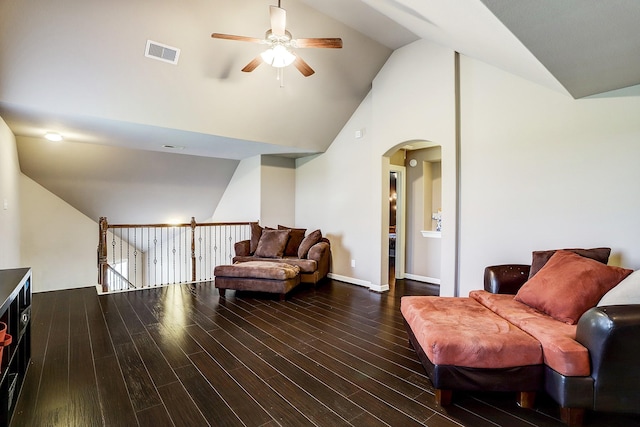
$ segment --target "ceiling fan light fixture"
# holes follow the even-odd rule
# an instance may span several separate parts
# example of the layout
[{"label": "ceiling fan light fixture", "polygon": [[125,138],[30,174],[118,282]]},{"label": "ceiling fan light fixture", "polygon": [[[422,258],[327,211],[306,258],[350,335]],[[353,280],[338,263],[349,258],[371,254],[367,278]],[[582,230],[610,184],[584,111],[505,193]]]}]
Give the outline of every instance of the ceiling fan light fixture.
[{"label": "ceiling fan light fixture", "polygon": [[285,67],[291,65],[295,60],[296,56],[289,51],[285,46],[279,44],[272,47],[261,53],[261,57],[264,62],[274,67],[279,68]]},{"label": "ceiling fan light fixture", "polygon": [[271,27],[266,32],[264,39],[220,33],[212,33],[211,38],[232,40],[256,43],[268,45],[268,49],[253,59],[243,68],[241,72],[253,72],[260,64],[265,63],[278,68],[278,76],[282,76],[282,68],[292,65],[306,78],[312,75],[316,72],[299,56],[294,53],[291,49],[300,48],[323,48],[338,49],[343,47],[341,38],[315,38],[293,39],[291,33],[286,28],[286,10],[281,8],[281,2],[278,0],[278,6],[270,6],[270,17]]}]

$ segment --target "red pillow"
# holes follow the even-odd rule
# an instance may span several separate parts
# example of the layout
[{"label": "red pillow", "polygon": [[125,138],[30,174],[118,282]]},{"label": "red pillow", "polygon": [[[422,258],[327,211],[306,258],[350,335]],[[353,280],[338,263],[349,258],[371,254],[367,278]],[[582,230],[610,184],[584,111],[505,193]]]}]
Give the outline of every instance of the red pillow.
[{"label": "red pillow", "polygon": [[545,313],[556,319],[569,324],[575,324],[584,312],[595,306],[604,294],[634,271],[606,265],[594,260],[586,258],[569,251],[558,250],[549,260],[535,275],[525,283],[515,296],[516,300]]},{"label": "red pillow", "polygon": [[[611,250],[612,249],[604,247],[599,248],[585,249],[578,248],[572,249],[561,249],[575,253],[581,256],[596,260],[607,265]],[[557,250],[546,250],[544,251],[534,251],[532,254],[532,262],[530,270],[529,279],[530,279],[544,266]]]}]

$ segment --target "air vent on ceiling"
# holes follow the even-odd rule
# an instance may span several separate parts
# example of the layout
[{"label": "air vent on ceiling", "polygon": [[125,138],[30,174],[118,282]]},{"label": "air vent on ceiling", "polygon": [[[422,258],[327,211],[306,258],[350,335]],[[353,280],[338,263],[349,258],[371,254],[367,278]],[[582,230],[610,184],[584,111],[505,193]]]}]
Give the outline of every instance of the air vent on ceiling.
[{"label": "air vent on ceiling", "polygon": [[180,52],[180,49],[156,42],[155,41],[147,40],[146,48],[145,52],[145,56],[151,58],[174,64],[177,64]]}]

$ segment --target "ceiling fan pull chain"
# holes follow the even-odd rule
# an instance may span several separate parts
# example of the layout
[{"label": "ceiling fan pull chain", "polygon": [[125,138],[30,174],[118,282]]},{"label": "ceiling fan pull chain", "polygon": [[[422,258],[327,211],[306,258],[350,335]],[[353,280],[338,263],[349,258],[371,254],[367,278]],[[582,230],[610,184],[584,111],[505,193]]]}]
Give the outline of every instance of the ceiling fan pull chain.
[{"label": "ceiling fan pull chain", "polygon": [[277,68],[277,80],[278,80],[280,84],[280,88],[283,88],[284,86],[284,68]]}]

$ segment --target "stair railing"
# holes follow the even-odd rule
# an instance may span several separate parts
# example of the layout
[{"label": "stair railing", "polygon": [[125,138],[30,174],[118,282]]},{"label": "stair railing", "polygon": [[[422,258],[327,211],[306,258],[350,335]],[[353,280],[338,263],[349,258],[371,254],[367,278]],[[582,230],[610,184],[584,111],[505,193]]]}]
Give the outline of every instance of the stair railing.
[{"label": "stair railing", "polygon": [[101,217],[99,223],[98,264],[98,282],[102,287],[103,292],[136,288],[139,289],[160,286],[213,280],[213,271],[216,265],[231,264],[235,254],[234,247],[236,242],[250,238],[252,222],[197,223],[193,217],[190,223],[176,224],[109,224],[106,217]]},{"label": "stair railing", "polygon": [[113,291],[134,289],[138,287],[132,283],[118,271],[110,265],[107,265],[107,282],[109,286],[109,290]]}]

